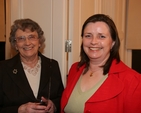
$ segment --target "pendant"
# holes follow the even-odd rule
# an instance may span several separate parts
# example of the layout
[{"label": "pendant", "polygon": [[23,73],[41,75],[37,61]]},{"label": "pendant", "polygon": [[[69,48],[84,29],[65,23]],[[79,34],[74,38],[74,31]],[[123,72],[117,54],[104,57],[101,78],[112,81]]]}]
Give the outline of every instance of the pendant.
[{"label": "pendant", "polygon": [[90,75],[91,78],[93,75],[93,71]]}]

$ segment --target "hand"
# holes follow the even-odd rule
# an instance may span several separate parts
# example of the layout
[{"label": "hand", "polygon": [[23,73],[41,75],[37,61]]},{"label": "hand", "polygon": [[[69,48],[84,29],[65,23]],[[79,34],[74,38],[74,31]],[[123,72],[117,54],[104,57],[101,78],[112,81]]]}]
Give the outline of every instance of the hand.
[{"label": "hand", "polygon": [[54,104],[51,100],[47,100],[46,98],[42,97],[41,96],[42,101],[46,103],[47,106],[46,107],[45,111],[48,113],[54,113],[56,110],[56,108]]},{"label": "hand", "polygon": [[47,107],[45,106],[43,106],[38,103],[33,103],[29,102],[29,103],[24,104],[19,107],[18,109],[18,113],[47,113],[47,110],[46,112]]}]

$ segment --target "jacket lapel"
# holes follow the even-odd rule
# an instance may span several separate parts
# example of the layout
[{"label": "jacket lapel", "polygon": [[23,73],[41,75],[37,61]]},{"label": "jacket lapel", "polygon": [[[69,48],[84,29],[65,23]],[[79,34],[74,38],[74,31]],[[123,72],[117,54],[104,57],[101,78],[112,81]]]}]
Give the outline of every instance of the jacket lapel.
[{"label": "jacket lapel", "polygon": [[123,65],[125,65],[121,62],[117,63],[115,59],[112,63],[110,70],[108,74],[108,77],[104,82],[93,95],[88,101],[94,101],[92,102],[97,101],[101,101],[109,99],[114,97],[121,93],[124,88],[124,84],[118,77],[120,76],[117,74],[125,70],[125,68],[123,68]]},{"label": "jacket lapel", "polygon": [[66,89],[68,93],[65,95],[68,97],[71,95],[72,91],[74,88],[78,80],[82,73],[84,68],[85,68],[85,65],[83,65],[83,66],[78,69],[80,70],[77,70],[77,64],[75,64],[72,70],[71,69],[69,75],[70,75],[72,76],[68,76],[67,86]]},{"label": "jacket lapel", "polygon": [[19,90],[22,90],[23,94],[24,94],[33,100],[35,100],[35,97],[29,84],[24,71],[20,60],[19,55],[16,55],[10,62],[8,66],[9,66],[8,70],[7,70],[11,78],[19,88]]},{"label": "jacket lapel", "polygon": [[93,95],[95,96],[93,96],[87,101],[91,102],[95,102],[107,100],[112,98],[116,96],[121,93],[124,87],[124,85],[122,81],[119,81],[121,80],[117,77],[116,73],[115,75],[109,75],[108,77],[104,82],[94,94]]},{"label": "jacket lapel", "polygon": [[[40,84],[38,93],[42,92],[42,91],[49,82],[50,78],[52,74],[52,66],[50,65],[52,65],[49,59],[47,59],[42,55],[40,53],[41,61],[41,73]],[[38,96],[40,95],[39,93]]]}]

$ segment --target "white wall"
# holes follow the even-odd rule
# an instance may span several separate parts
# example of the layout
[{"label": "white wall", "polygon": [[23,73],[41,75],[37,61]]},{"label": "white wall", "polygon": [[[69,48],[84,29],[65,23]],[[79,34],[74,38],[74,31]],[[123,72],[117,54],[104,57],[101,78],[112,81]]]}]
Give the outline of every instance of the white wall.
[{"label": "white wall", "polygon": [[[41,27],[43,29],[46,40],[45,43],[45,47],[43,53],[46,56],[50,58],[56,59],[59,63],[60,68],[62,76],[63,82],[64,83],[66,73],[65,64],[66,64],[64,58],[65,60],[66,55],[64,50],[64,45],[66,38],[66,33],[67,35],[66,28],[66,14],[67,12],[66,1],[62,0],[11,0],[11,20],[11,24],[12,24],[14,20],[21,18],[30,18],[37,22]],[[13,52],[12,52],[10,56],[10,57],[13,56]]]}]

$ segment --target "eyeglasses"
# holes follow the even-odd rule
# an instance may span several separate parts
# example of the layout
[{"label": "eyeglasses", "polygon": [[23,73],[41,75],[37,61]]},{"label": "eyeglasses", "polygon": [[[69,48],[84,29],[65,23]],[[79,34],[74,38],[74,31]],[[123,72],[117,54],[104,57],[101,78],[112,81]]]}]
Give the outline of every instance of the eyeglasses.
[{"label": "eyeglasses", "polygon": [[26,41],[26,38],[29,38],[27,39],[31,41],[35,41],[40,38],[36,37],[38,36],[32,35],[27,36],[29,37],[24,36],[20,36],[15,39],[16,42],[18,43],[22,43]]}]

